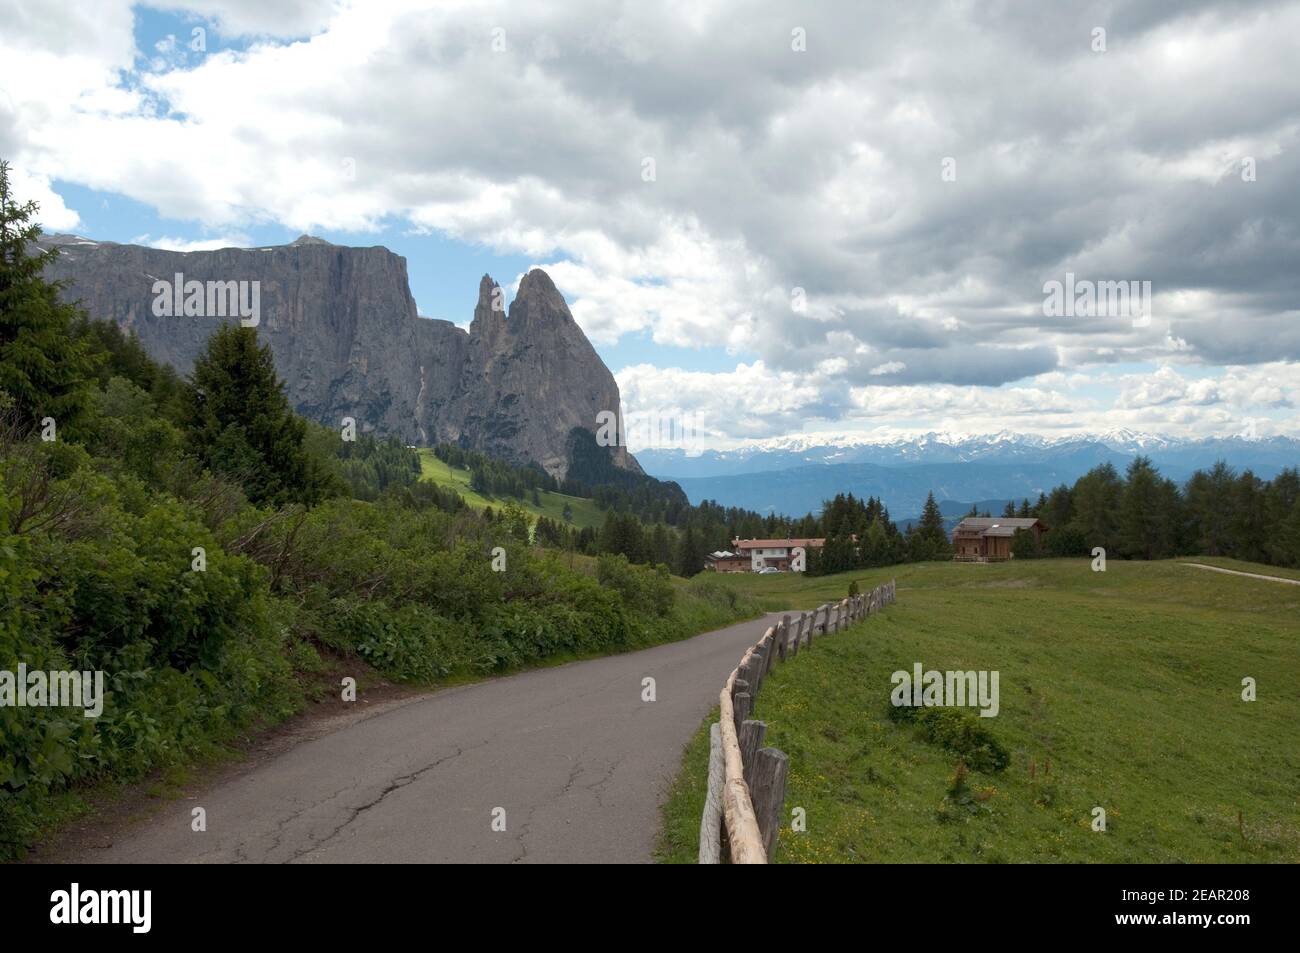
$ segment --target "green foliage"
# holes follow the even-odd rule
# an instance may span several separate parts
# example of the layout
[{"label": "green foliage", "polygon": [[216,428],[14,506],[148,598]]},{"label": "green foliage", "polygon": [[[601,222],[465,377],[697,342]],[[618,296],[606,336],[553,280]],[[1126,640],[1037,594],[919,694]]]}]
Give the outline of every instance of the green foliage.
[{"label": "green foliage", "polygon": [[1300,492],[1300,470],[1289,467],[1267,482],[1248,471],[1237,474],[1222,460],[1207,471],[1196,471],[1181,489],[1172,481],[1161,477],[1147,457],[1133,459],[1122,479],[1109,463],[1088,472],[1071,487],[1058,486],[1033,509],[1049,528],[1042,542],[1047,556],[1077,556],[1090,554],[1094,547],[1104,547],[1110,555],[1133,559],[1160,559],[1179,555],[1224,556],[1283,566],[1300,566],[1300,539],[1293,515]]},{"label": "green foliage", "polygon": [[665,616],[673,609],[675,594],[667,567],[660,564],[652,569],[634,566],[623,555],[602,555],[597,562],[597,579],[601,585],[610,588],[620,595],[625,606],[631,611],[656,616]]},{"label": "green foliage", "polygon": [[888,717],[896,723],[915,724],[924,739],[960,756],[965,763],[975,770],[992,772],[1004,770],[1010,762],[1010,754],[978,715],[967,708],[935,706],[925,707],[889,704]]},{"label": "green foliage", "polygon": [[41,272],[58,255],[55,250],[33,253],[40,229],[34,217],[38,208],[33,202],[17,205],[10,189],[9,164],[0,159],[0,392],[10,395],[15,423],[25,433],[37,428],[45,417],[52,418],[67,437],[75,434],[90,394],[86,383],[93,377],[95,363],[85,345],[70,334],[79,316],[76,308],[58,300],[58,287],[42,279]]},{"label": "green foliage", "polygon": [[115,322],[94,320],[83,314],[71,329],[73,338],[82,342],[95,358],[97,382],[100,389],[106,389],[113,378],[121,378],[147,394],[155,410],[170,421],[179,421],[184,384],[171,367],[154,362],[148,355],[134,331],[124,332]]},{"label": "green foliage", "polygon": [[1043,553],[1036,534],[1031,530],[1017,528],[1014,533],[1011,544],[1011,553],[1014,558],[1021,559],[1039,558]]},{"label": "green foliage", "polygon": [[210,470],[240,482],[251,502],[277,505],[293,502],[313,504],[340,491],[330,471],[303,447],[307,424],[292,411],[276,374],[270,346],[258,346],[255,328],[225,325],[212,334],[205,352],[196,359],[190,385],[183,399],[183,420],[188,451]]}]

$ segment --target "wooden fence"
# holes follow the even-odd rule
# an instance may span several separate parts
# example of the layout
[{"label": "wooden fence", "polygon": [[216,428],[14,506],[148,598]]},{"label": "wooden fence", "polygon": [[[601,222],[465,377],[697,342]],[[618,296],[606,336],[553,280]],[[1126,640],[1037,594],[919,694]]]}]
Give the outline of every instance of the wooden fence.
[{"label": "wooden fence", "polygon": [[745,653],[736,669],[731,672],[720,694],[720,722],[711,726],[708,792],[700,828],[699,863],[766,863],[776,842],[783,816],[788,760],[783,751],[762,746],[767,724],[749,718],[765,677],[778,661],[782,662],[813,644],[814,640],[836,632],[896,601],[894,579],[870,591],[804,613],[793,619],[788,613]]}]

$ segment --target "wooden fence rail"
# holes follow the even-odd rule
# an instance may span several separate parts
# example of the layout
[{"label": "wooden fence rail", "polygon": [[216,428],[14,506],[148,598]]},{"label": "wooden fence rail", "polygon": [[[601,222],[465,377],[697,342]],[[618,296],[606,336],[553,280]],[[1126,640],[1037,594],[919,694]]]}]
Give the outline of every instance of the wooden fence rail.
[{"label": "wooden fence rail", "polygon": [[834,633],[896,601],[894,579],[871,590],[793,617],[788,614],[767,630],[759,641],[747,649],[736,668],[729,675],[719,697],[720,721],[711,727],[708,791],[700,828],[699,863],[766,863],[775,845],[783,817],[788,758],[783,752],[763,745],[767,724],[750,718],[764,679],[773,667],[813,645],[815,639]]}]

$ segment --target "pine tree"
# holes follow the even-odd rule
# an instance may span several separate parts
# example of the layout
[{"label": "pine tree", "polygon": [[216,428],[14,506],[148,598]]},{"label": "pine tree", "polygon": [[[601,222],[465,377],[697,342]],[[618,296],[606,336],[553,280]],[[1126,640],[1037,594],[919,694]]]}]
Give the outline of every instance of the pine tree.
[{"label": "pine tree", "polygon": [[305,447],[306,423],[292,411],[278,379],[269,346],[258,346],[254,329],[225,324],[212,335],[203,354],[198,357],[184,396],[182,413],[188,448],[207,468],[239,482],[252,502],[259,504],[314,503],[339,491],[331,474]]},{"label": "pine tree", "polygon": [[919,522],[919,531],[925,538],[937,543],[946,542],[947,536],[942,513],[934,497],[933,492],[929,492]]},{"label": "pine tree", "polygon": [[1113,465],[1106,463],[1091,470],[1076,482],[1072,495],[1073,517],[1069,528],[1078,533],[1084,541],[1088,549],[1100,546],[1112,551],[1117,545],[1118,512],[1123,491],[1123,483]]},{"label": "pine tree", "polygon": [[1118,533],[1121,553],[1126,556],[1147,559],[1159,558],[1167,553],[1169,542],[1167,528],[1162,523],[1159,478],[1149,458],[1139,455],[1129,465],[1120,508]]},{"label": "pine tree", "polygon": [[1197,471],[1187,483],[1185,496],[1192,547],[1198,554],[1215,556],[1229,554],[1232,549],[1231,511],[1235,473],[1224,461],[1218,461],[1209,472]]},{"label": "pine tree", "polygon": [[55,249],[33,254],[31,247],[41,234],[40,226],[34,220],[38,207],[33,201],[17,205],[11,191],[8,162],[0,161],[0,391],[10,396],[20,429],[25,432],[38,428],[44,418],[53,418],[57,431],[75,432],[89,401],[96,362],[84,342],[70,333],[81,316],[75,307],[59,302],[59,284],[44,280],[42,272],[59,254]]},{"label": "pine tree", "polygon": [[694,576],[703,569],[704,554],[703,549],[693,527],[688,526],[681,535],[674,567],[678,575],[686,577]]}]

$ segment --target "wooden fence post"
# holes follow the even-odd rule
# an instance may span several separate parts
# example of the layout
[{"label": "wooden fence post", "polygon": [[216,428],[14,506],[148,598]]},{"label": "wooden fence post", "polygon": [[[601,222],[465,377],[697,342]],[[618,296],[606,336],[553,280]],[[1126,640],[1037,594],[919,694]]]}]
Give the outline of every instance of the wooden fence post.
[{"label": "wooden fence post", "polygon": [[751,683],[751,693],[756,700],[762,686],[766,669],[766,661],[761,641],[754,646],[750,670],[753,676]]},{"label": "wooden fence post", "polygon": [[738,678],[737,683],[743,681],[745,684],[745,690],[752,696],[757,694],[756,676],[752,673],[753,661],[752,656],[746,656],[737,667]]},{"label": "wooden fence post", "polygon": [[785,787],[788,774],[788,757],[778,749],[768,747],[756,751],[755,764],[752,774],[751,793],[755,816],[764,845],[766,857],[770,863],[784,815]]},{"label": "wooden fence post", "polygon": [[710,746],[707,795],[701,822],[698,858],[699,864],[717,864],[721,863],[722,829],[722,789],[725,782],[725,772],[721,741],[720,725],[714,722],[710,727]]},{"label": "wooden fence post", "polygon": [[750,787],[752,801],[753,774],[756,762],[756,755],[762,745],[766,730],[765,722],[754,720],[747,720],[742,723],[738,736],[739,745],[741,750],[743,773],[746,785]]},{"label": "wooden fence post", "polygon": [[747,692],[737,692],[733,698],[734,719],[737,735],[739,735],[742,725],[752,711],[752,696]]}]

